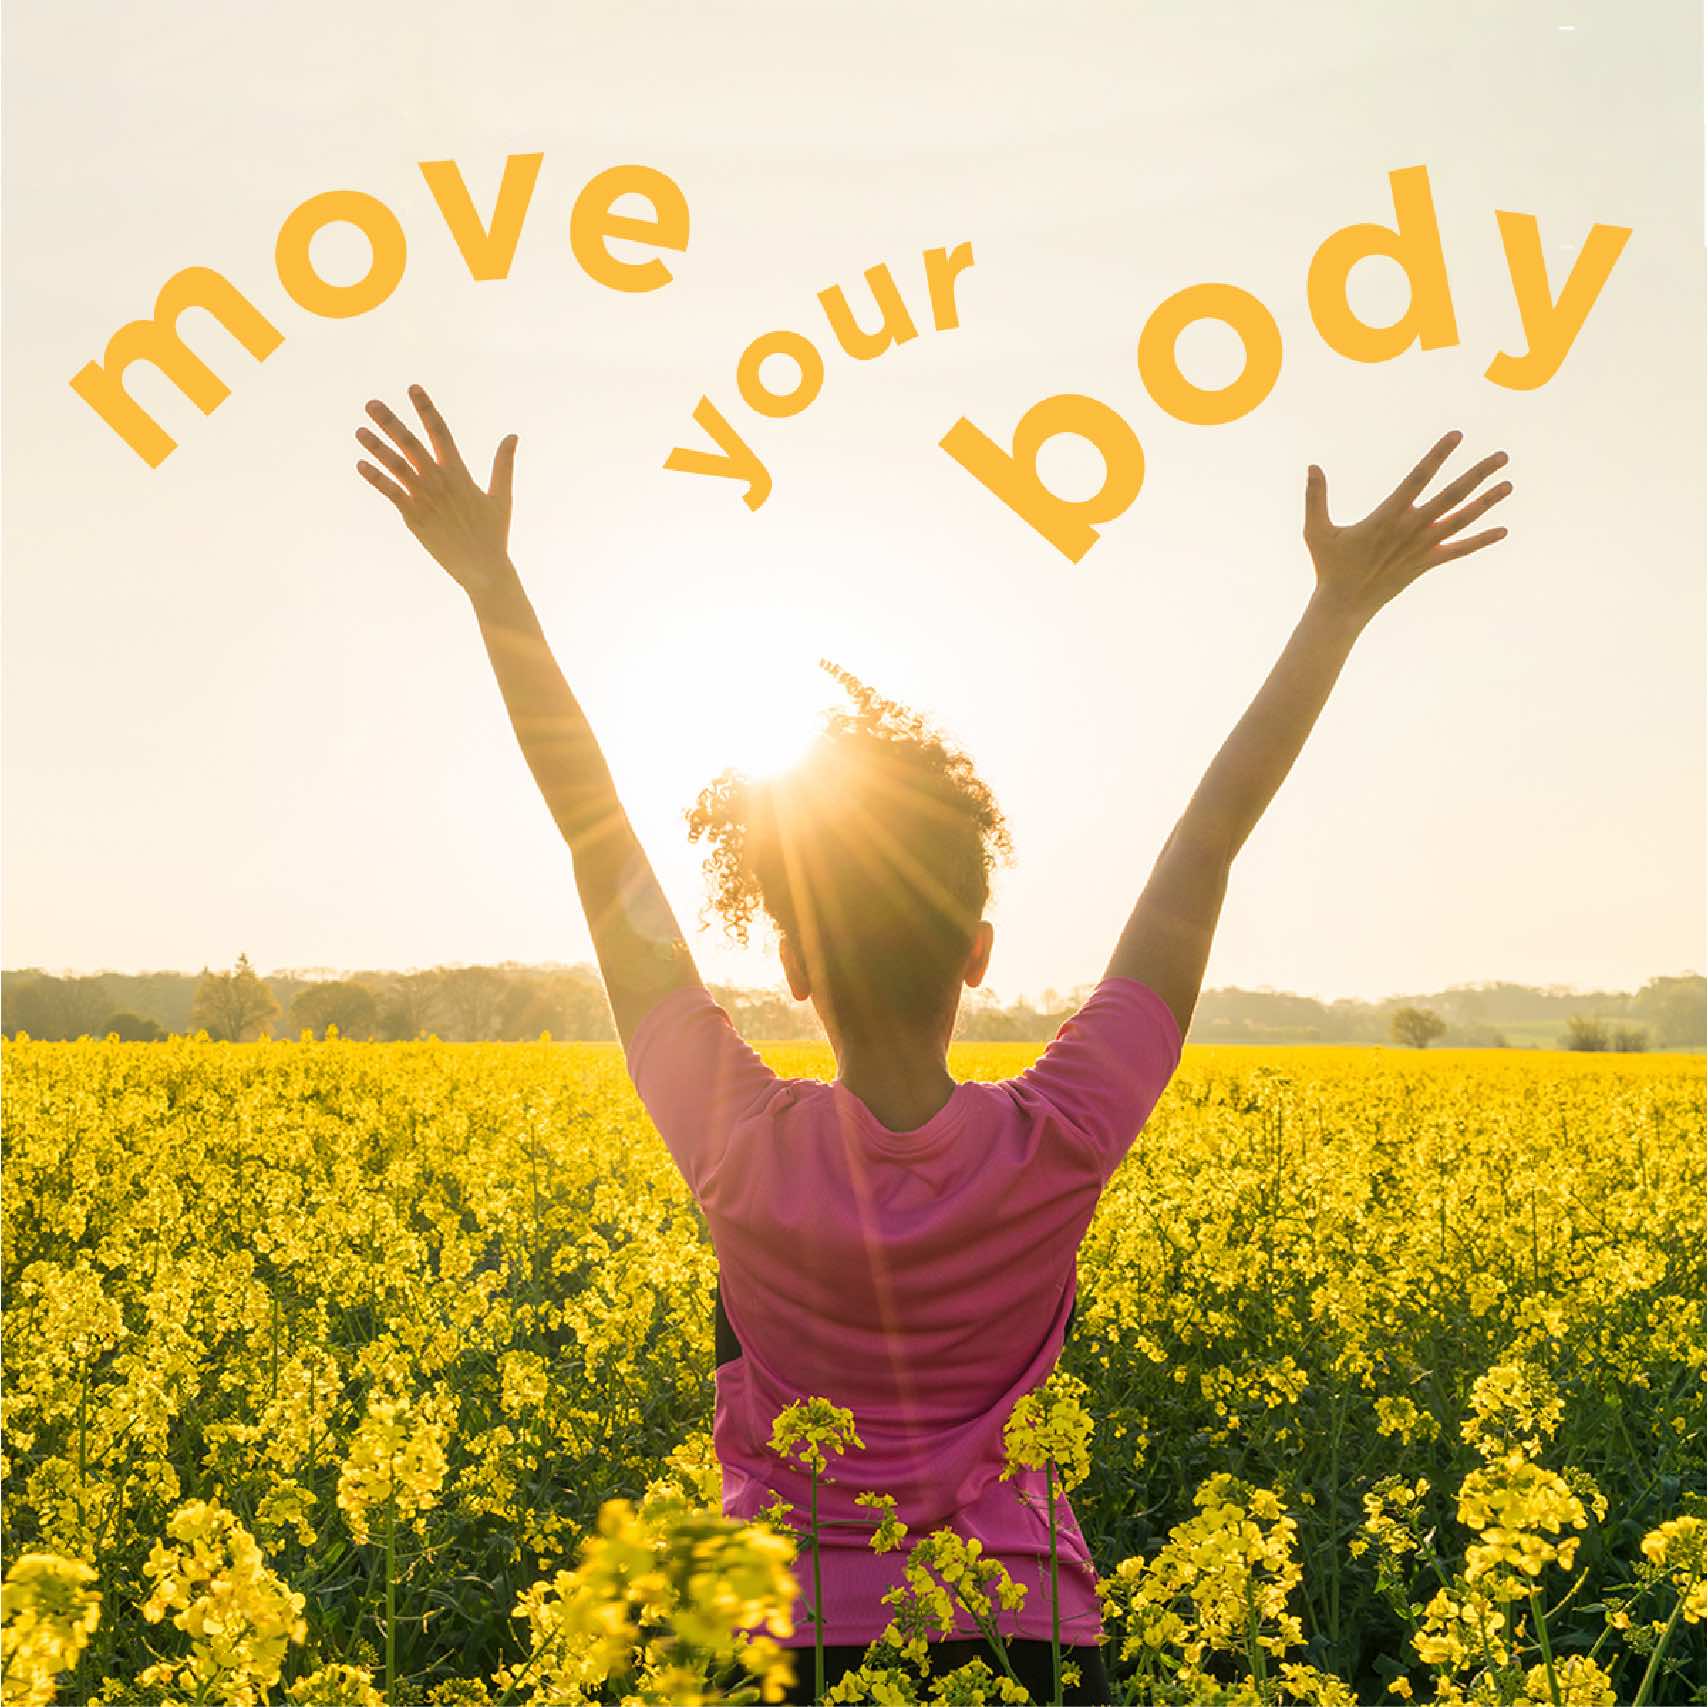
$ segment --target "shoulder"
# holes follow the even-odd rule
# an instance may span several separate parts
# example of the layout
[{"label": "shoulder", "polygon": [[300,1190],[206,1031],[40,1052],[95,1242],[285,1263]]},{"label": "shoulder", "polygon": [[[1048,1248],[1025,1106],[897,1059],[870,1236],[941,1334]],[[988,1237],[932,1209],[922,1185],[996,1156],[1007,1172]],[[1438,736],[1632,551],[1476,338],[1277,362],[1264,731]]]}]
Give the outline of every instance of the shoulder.
[{"label": "shoulder", "polygon": [[1133,978],[1112,975],[1101,982],[1030,1067],[1007,1084],[1012,1094],[1047,1104],[1069,1125],[1087,1136],[1101,1152],[1124,1146],[1136,1134],[1179,1064],[1183,1044],[1178,1023],[1165,1000],[1149,986]]}]

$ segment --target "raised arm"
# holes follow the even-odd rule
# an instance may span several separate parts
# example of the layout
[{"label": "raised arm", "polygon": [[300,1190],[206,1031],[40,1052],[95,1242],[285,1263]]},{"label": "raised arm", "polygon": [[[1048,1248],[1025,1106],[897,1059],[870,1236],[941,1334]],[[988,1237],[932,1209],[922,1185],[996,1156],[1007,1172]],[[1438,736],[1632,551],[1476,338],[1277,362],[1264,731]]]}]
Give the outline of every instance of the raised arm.
[{"label": "raised arm", "polygon": [[385,404],[370,401],[366,411],[387,437],[362,427],[355,436],[382,467],[358,461],[358,472],[394,504],[408,528],[470,598],[517,739],[542,795],[573,856],[575,877],[619,1034],[626,1046],[645,1013],[671,990],[700,981],[681,931],[627,817],[591,727],[558,667],[507,551],[516,437],[509,436],[499,445],[486,490],[474,481],[436,407],[418,385],[410,394],[428,434],[430,449]]},{"label": "raised arm", "polygon": [[1454,431],[1440,440],[1381,504],[1357,524],[1338,528],[1328,518],[1325,475],[1314,464],[1307,474],[1304,537],[1315,566],[1316,584],[1305,611],[1257,696],[1220,749],[1163,848],[1108,966],[1108,975],[1136,978],[1163,996],[1185,1035],[1199,994],[1233,859],[1292,767],[1360,633],[1381,607],[1433,566],[1476,551],[1504,537],[1505,528],[1494,528],[1446,543],[1512,490],[1506,481],[1479,493],[1481,484],[1507,460],[1504,452],[1495,452],[1425,502],[1421,496],[1463,436]]}]

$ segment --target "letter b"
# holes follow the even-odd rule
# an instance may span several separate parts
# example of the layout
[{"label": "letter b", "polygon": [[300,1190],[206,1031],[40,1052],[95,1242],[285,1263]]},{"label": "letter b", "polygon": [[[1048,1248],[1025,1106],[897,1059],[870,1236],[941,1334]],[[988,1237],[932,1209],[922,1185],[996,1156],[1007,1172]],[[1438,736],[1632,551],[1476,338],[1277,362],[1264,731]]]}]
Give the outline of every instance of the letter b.
[{"label": "letter b", "polygon": [[[1122,417],[1107,405],[1082,394],[1061,394],[1042,400],[1025,413],[1015,428],[1012,453],[1006,452],[964,417],[940,440],[941,447],[1073,562],[1079,562],[1099,537],[1098,526],[1121,516],[1142,488],[1145,460],[1139,440]],[[1099,491],[1085,500],[1065,500],[1048,491],[1038,474],[1037,459],[1043,444],[1060,433],[1072,433],[1091,443],[1102,456],[1105,473]]]}]

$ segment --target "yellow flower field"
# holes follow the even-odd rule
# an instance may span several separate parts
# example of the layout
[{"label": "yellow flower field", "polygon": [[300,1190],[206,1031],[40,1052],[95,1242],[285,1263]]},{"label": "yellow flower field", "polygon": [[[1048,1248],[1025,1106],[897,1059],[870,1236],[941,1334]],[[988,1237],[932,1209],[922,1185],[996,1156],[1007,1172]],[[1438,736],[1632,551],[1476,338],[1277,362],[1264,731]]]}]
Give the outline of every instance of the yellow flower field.
[{"label": "yellow flower field", "polygon": [[[469,1703],[777,1697],[788,1656],[729,1634],[790,1606],[791,1541],[720,1517],[710,1442],[714,1262],[701,1220],[608,1045],[173,1041],[157,1044],[8,1042],[4,1048],[4,1701]],[[1104,1199],[1080,1255],[1080,1300],[1060,1395],[1014,1422],[1012,1450],[1056,1465],[1104,1577],[1109,1672],[1130,1701],[1703,1701],[1703,1057],[1194,1047]],[[870,1655],[870,1699],[932,1699],[900,1651]],[[1036,1049],[984,1044],[951,1055],[960,1077],[1007,1077]],[[781,1072],[828,1075],[828,1051],[794,1044],[765,1051]],[[948,1699],[1013,1698],[993,1654],[989,1683],[960,1677]],[[922,1585],[953,1542],[914,1536]]]}]

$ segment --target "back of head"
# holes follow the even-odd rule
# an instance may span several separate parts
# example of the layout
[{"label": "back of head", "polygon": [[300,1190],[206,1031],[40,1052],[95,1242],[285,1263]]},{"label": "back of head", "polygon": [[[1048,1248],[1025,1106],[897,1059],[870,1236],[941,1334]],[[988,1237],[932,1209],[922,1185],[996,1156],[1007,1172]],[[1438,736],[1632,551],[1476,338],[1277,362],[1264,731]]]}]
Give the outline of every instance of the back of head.
[{"label": "back of head", "polygon": [[688,815],[690,840],[706,839],[713,908],[741,942],[761,911],[797,950],[837,1027],[847,1035],[933,1023],[952,1007],[989,892],[993,863],[1011,851],[1006,826],[992,795],[967,758],[915,713],[887,700],[845,671],[825,665],[851,698],[852,709],[830,713],[825,728],[800,764],[779,777],[758,780],[727,771],[705,789]]}]

